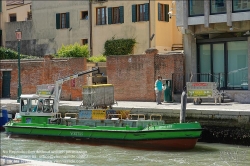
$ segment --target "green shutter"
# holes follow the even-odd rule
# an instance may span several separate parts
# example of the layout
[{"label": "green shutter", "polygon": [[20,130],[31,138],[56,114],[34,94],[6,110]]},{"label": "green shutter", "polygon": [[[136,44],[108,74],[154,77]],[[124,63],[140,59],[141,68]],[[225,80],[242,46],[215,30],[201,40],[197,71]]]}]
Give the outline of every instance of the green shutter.
[{"label": "green shutter", "polygon": [[70,28],[70,16],[68,11],[66,14],[66,28]]},{"label": "green shutter", "polygon": [[60,13],[56,13],[56,29],[60,29]]},{"label": "green shutter", "polygon": [[137,13],[136,9],[137,5],[132,5],[132,22],[137,22]]},{"label": "green shutter", "polygon": [[108,24],[112,24],[112,8],[110,6],[108,9]]},{"label": "green shutter", "polygon": [[150,15],[149,10],[149,3],[146,3],[145,6],[145,21],[149,21],[149,13]]},{"label": "green shutter", "polygon": [[162,4],[158,3],[158,21],[161,21],[161,5]]},{"label": "green shutter", "polygon": [[165,4],[165,21],[168,22],[169,22],[169,13],[168,15],[169,11],[169,5],[167,4]]},{"label": "green shutter", "polygon": [[124,23],[124,7],[122,6],[120,6],[119,9],[120,23]]}]

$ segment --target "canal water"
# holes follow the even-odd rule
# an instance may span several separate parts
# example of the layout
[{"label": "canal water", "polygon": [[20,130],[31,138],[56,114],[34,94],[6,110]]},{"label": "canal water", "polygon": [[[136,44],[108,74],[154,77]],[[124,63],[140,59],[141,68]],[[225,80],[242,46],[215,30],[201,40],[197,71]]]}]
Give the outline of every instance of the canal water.
[{"label": "canal water", "polygon": [[166,151],[152,150],[138,149],[126,147],[115,146],[113,145],[89,144],[82,142],[78,142],[40,139],[17,137],[10,137],[3,132],[1,132],[1,156],[13,157],[40,161],[53,162],[78,166],[88,165],[89,166],[105,165],[110,166],[126,166],[130,165],[143,166],[182,166],[186,165],[193,166],[250,166],[250,147],[246,146],[230,145],[225,144],[205,143],[198,142],[194,149],[186,151]]}]

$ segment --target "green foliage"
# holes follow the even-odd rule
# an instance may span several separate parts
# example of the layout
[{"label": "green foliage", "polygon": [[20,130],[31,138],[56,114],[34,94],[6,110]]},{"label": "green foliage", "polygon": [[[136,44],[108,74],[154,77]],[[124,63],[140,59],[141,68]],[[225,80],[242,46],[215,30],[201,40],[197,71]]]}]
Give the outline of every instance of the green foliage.
[{"label": "green foliage", "polygon": [[106,62],[106,56],[100,55],[96,56],[93,56],[88,58],[87,61],[90,62],[96,62],[94,63],[99,62]]},{"label": "green foliage", "polygon": [[1,61],[3,59],[18,59],[18,53],[16,51],[2,47],[0,47],[0,57]]},{"label": "green foliage", "polygon": [[[3,47],[0,47],[0,60],[7,59],[18,59],[18,55],[17,51],[15,51],[11,49]],[[37,59],[40,57],[34,56],[24,55],[20,54],[20,59]]]},{"label": "green foliage", "polygon": [[136,43],[136,40],[134,39],[114,39],[114,36],[111,40],[107,40],[105,43],[104,48],[105,50],[104,55],[108,56],[111,55],[126,55],[131,54]]},{"label": "green foliage", "polygon": [[82,47],[79,43],[75,43],[74,45],[71,44],[66,46],[62,45],[62,47],[58,50],[56,55],[59,57],[88,57],[89,55],[88,45],[83,45]]}]

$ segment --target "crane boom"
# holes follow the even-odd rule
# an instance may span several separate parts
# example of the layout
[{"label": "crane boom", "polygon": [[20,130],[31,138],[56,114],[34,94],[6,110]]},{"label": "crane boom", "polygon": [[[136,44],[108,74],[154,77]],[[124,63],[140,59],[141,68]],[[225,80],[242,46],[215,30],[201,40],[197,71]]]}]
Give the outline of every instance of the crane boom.
[{"label": "crane boom", "polygon": [[58,112],[58,109],[60,98],[62,88],[62,84],[66,81],[68,81],[72,79],[76,78],[83,75],[97,71],[98,71],[99,74],[99,67],[96,67],[85,71],[80,72],[76,74],[74,74],[70,76],[65,77],[57,80],[55,84],[54,95],[55,93],[54,104],[54,112]]}]

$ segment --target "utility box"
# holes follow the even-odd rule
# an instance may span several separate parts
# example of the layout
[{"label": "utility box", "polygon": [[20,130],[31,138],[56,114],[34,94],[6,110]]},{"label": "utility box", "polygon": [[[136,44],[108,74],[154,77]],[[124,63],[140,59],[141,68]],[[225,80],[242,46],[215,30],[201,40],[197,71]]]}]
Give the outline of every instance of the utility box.
[{"label": "utility box", "polygon": [[163,80],[163,85],[165,86],[164,95],[164,102],[172,102],[172,80],[166,79]]}]

